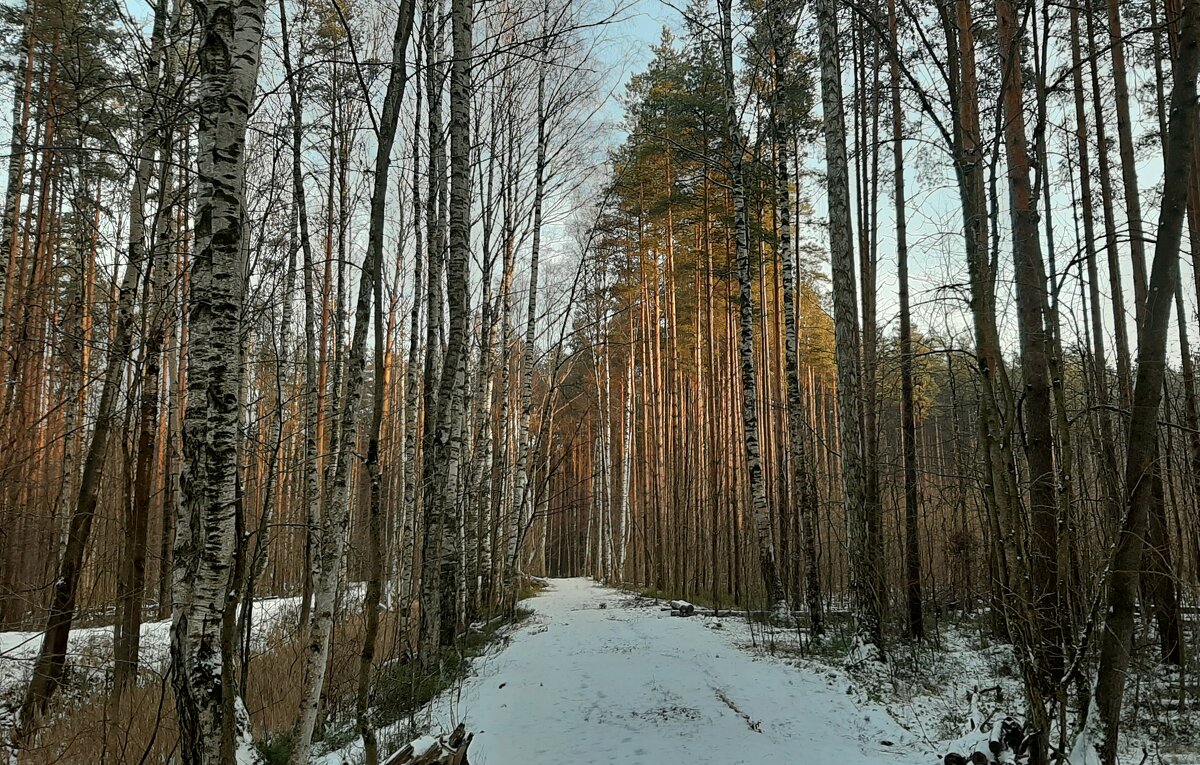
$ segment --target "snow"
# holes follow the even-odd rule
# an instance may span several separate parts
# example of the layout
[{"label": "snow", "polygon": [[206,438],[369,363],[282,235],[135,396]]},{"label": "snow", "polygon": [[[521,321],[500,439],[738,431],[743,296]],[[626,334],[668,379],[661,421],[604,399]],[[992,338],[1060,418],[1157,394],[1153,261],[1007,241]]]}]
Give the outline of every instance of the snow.
[{"label": "snow", "polygon": [[1067,759],[1068,765],[1101,765],[1090,731],[1085,728],[1076,739]]},{"label": "snow", "polygon": [[1096,744],[1096,734],[1099,726],[1100,716],[1094,696],[1090,702],[1087,714],[1087,723],[1078,733],[1067,756],[1066,765],[1101,765]]},{"label": "snow", "polygon": [[[874,664],[858,645],[842,666],[831,666],[829,657],[791,658],[767,654],[757,645],[795,645],[796,630],[767,627],[736,618],[674,617],[650,601],[582,579],[555,579],[540,596],[524,602],[534,615],[496,641],[484,657],[473,660],[469,678],[443,694],[418,715],[379,732],[380,742],[408,741],[424,729],[431,733],[412,742],[418,753],[434,746],[461,721],[475,736],[469,754],[474,765],[557,765],[562,762],[726,764],[776,762],[798,765],[913,765],[940,762],[945,752],[985,750],[993,724],[1020,698],[1019,679],[1013,676],[1011,647],[980,642],[979,635],[947,628],[941,650],[917,653],[906,671],[895,654],[887,665]],[[0,632],[0,737],[13,716],[40,644],[41,632]],[[98,679],[111,669],[111,626],[72,630],[67,659],[76,672],[93,671]],[[254,613],[254,650],[266,650],[269,635],[296,618],[298,598],[257,600]],[[143,624],[141,661],[148,673],[163,670],[169,657],[170,621]],[[321,765],[362,762],[362,742],[358,740],[315,759]],[[1097,765],[1093,737],[1086,730],[1073,744],[1070,765]],[[259,757],[247,738],[240,738],[236,765],[256,764]]]},{"label": "snow", "polygon": [[431,735],[425,735],[415,740],[411,743],[414,757],[420,757],[425,755],[431,749],[439,745],[439,740],[435,737]]},{"label": "snow", "polygon": [[866,664],[877,661],[879,657],[879,651],[877,647],[871,644],[864,642],[861,637],[856,636],[853,640],[852,646],[845,662],[848,667],[853,667]]},{"label": "snow", "polygon": [[860,765],[899,765],[931,762],[931,753],[876,704],[855,702],[838,673],[822,674],[744,649],[749,633],[739,621],[672,617],[655,606],[584,579],[551,580],[550,590],[528,602],[535,615],[511,635],[506,648],[475,663],[471,679],[434,702],[429,711],[432,731],[450,731],[460,719],[475,736],[469,759],[476,765],[556,765],[563,762],[682,763],[744,763],[785,762],[804,765],[850,762]]},{"label": "snow", "polygon": [[236,740],[235,765],[263,765],[263,760],[254,744],[250,722],[250,716],[241,697],[235,696]]},{"label": "snow", "polygon": [[[29,678],[42,641],[42,631],[0,631],[0,739],[14,722],[16,709]],[[70,633],[67,651],[68,668],[96,682],[102,681],[112,667],[113,626],[75,628]],[[253,616],[254,623],[252,648],[256,651],[267,650],[267,638],[280,625],[294,620],[299,606],[299,598],[270,598],[256,601]],[[171,620],[142,623],[138,663],[146,672],[162,672],[169,661]]]}]

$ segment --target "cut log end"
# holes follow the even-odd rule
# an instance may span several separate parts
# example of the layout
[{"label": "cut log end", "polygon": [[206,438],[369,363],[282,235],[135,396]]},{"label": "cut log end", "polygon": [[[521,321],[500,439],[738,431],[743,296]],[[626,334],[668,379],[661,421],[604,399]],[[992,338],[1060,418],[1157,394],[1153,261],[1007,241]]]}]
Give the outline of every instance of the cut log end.
[{"label": "cut log end", "polygon": [[673,600],[669,602],[671,609],[671,615],[685,617],[695,615],[695,605],[682,600]]}]

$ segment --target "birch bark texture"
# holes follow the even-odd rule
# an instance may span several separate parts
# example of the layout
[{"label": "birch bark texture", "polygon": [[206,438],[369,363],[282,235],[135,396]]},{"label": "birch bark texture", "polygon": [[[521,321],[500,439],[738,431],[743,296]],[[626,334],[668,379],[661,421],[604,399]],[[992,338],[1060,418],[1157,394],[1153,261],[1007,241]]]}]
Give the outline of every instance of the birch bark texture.
[{"label": "birch bark texture", "polygon": [[516,437],[516,463],[514,473],[503,586],[509,608],[515,608],[521,571],[520,551],[532,506],[529,489],[533,458],[530,433],[532,418],[532,386],[537,320],[538,291],[543,205],[546,182],[545,174],[547,129],[546,106],[546,60],[550,44],[549,9],[547,5],[542,11],[542,41],[539,47],[536,106],[537,139],[531,244],[526,321],[519,382],[520,405]]},{"label": "birch bark texture", "polygon": [[449,236],[446,266],[447,342],[435,399],[431,399],[432,387],[425,394],[435,407],[425,415],[433,421],[426,426],[425,477],[438,477],[436,486],[427,481],[424,500],[426,522],[422,561],[420,644],[420,664],[428,670],[438,665],[441,647],[452,644],[456,630],[459,569],[456,545],[458,537],[458,480],[461,467],[466,378],[469,356],[468,336],[470,317],[469,270],[470,264],[470,59],[472,48],[471,0],[453,0],[451,11],[452,60],[450,79],[450,161]]},{"label": "birch bark texture", "polygon": [[719,5],[726,127],[729,148],[734,211],[736,266],[739,285],[739,331],[738,354],[742,387],[743,431],[752,506],[751,511],[757,545],[760,570],[769,606],[774,613],[781,616],[791,616],[778,567],[764,477],[759,432],[757,371],[754,356],[754,311],[749,243],[749,223],[745,182],[744,148],[737,111],[732,49],[732,4],[730,0],[721,0]]},{"label": "birch bark texture", "polygon": [[[377,142],[366,255],[360,274],[351,340],[343,375],[344,390],[339,398],[338,444],[332,483],[323,517],[319,560],[303,675],[303,692],[297,713],[292,765],[307,765],[329,656],[329,646],[349,522],[352,457],[356,457],[358,437],[358,410],[362,395],[366,356],[366,341],[371,319],[372,298],[376,294],[381,267],[386,203],[393,148],[405,83],[403,58],[412,24],[412,4],[408,2],[402,6],[393,37],[392,60],[381,116],[377,128]],[[377,609],[380,584],[376,582],[368,587],[375,602],[365,604],[368,609]],[[374,450],[378,450],[377,421],[373,427]],[[382,376],[382,358],[378,356],[376,374]],[[382,399],[376,398],[373,405],[382,407]],[[366,658],[369,665],[374,647]]]},{"label": "birch bark texture", "polygon": [[[192,4],[201,34],[198,53],[200,76],[195,235],[190,285],[187,397],[183,427],[182,502],[176,528],[171,649],[182,761],[187,765],[215,765],[234,761],[235,734],[239,745],[249,741],[249,720],[232,684],[232,658],[229,644],[222,645],[222,624],[233,573],[236,540],[238,427],[241,364],[229,360],[238,359],[246,281],[243,245],[245,230],[245,135],[258,77],[265,10],[263,0],[200,0]],[[238,748],[253,753],[247,744]]]},{"label": "birch bark texture", "polygon": [[303,171],[303,107],[300,95],[301,86],[297,81],[298,74],[291,57],[285,0],[279,0],[282,59],[289,98],[292,166],[291,171],[293,201],[296,211],[300,245],[302,250],[302,275],[304,307],[304,386],[303,391],[304,437],[302,465],[303,485],[302,498],[306,523],[304,549],[306,574],[300,622],[302,626],[308,622],[311,593],[311,569],[315,564],[320,491],[318,463],[319,415],[320,390],[317,363],[317,322],[315,299],[315,259],[312,247]]},{"label": "birch bark texture", "polygon": [[771,118],[772,138],[776,154],[774,177],[778,223],[778,253],[782,270],[785,329],[785,362],[789,458],[796,513],[799,517],[804,555],[805,600],[812,636],[821,636],[824,630],[820,575],[816,553],[817,499],[805,436],[806,416],[804,393],[801,385],[798,346],[798,326],[797,273],[792,239],[791,196],[789,168],[790,124],[786,100],[786,78],[790,75],[791,53],[795,46],[795,28],[785,17],[785,0],[772,0],[767,4],[773,59],[773,87],[771,97]]}]

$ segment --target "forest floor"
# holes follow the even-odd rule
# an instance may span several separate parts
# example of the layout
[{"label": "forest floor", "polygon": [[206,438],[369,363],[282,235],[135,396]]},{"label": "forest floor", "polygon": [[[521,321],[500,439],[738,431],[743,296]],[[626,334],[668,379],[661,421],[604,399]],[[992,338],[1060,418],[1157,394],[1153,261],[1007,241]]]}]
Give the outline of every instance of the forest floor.
[{"label": "forest floor", "polygon": [[[523,603],[533,612],[519,627],[506,629],[471,665],[465,681],[439,696],[409,723],[408,732],[448,733],[460,721],[476,735],[469,756],[474,765],[558,765],[565,762],[641,764],[660,763],[786,763],[790,765],[935,765],[949,752],[987,751],[989,732],[1007,715],[1020,716],[1022,692],[1010,646],[989,639],[984,614],[934,621],[929,641],[891,645],[887,664],[854,661],[852,644],[837,625],[823,644],[814,648],[802,629],[773,627],[741,617],[672,617],[660,600],[578,579],[551,579],[542,594]],[[1161,667],[1141,668],[1130,702],[1131,719],[1120,762],[1165,765],[1200,765],[1200,715],[1195,708],[1163,710],[1152,701],[1179,680]],[[325,756],[320,765],[359,762],[357,743]]]},{"label": "forest floor", "polygon": [[[989,639],[984,615],[964,616],[933,623],[929,641],[891,645],[887,664],[855,663],[849,637],[836,622],[824,644],[814,647],[802,629],[773,627],[740,616],[673,618],[657,599],[579,579],[551,579],[542,594],[522,602],[522,619],[516,625],[493,621],[476,626],[451,689],[430,685],[425,700],[412,697],[412,711],[394,714],[378,733],[384,751],[393,751],[423,732],[447,733],[460,721],[475,734],[469,758],[476,765],[558,765],[562,763],[787,763],[791,765],[934,765],[949,751],[968,752],[987,741],[977,724],[1020,712],[1020,686],[1010,647]],[[1130,692],[1131,725],[1122,763],[1200,764],[1200,666],[1193,663],[1182,678],[1160,667],[1139,668]],[[0,734],[11,724],[39,642],[40,632],[0,632]],[[70,647],[73,686],[102,688],[111,663],[111,626],[73,630]],[[271,641],[294,631],[296,598],[278,598],[256,604],[255,651],[280,651]],[[361,760],[361,744],[345,725],[328,730],[319,765],[355,764]],[[166,667],[169,621],[143,624],[142,662],[149,669]],[[377,673],[376,702],[384,696],[385,680],[411,696],[399,665],[387,664]],[[268,674],[286,669],[288,653],[254,664]],[[288,720],[284,717],[258,729],[265,741]],[[355,642],[334,665],[347,663],[358,654]],[[275,704],[287,714],[295,707],[290,697]],[[75,736],[94,733],[81,721]]]},{"label": "forest floor", "polygon": [[[541,595],[525,602],[534,614],[503,641],[504,647],[474,661],[471,676],[459,687],[436,700],[429,709],[431,730],[449,731],[460,720],[476,735],[469,754],[473,765],[557,765],[568,762],[611,763],[790,763],[796,765],[900,765],[941,761],[921,739],[907,732],[880,705],[853,697],[841,672],[797,667],[754,648],[757,628],[742,619],[680,618],[670,616],[653,601],[580,579],[554,579]],[[332,765],[340,760],[335,754],[324,761]]]}]

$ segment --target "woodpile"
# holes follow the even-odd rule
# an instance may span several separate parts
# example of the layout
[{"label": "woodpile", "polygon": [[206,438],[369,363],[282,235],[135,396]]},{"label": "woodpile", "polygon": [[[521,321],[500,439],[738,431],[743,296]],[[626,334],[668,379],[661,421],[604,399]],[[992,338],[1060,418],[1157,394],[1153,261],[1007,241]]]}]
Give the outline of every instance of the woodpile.
[{"label": "woodpile", "polygon": [[428,735],[410,743],[384,761],[383,765],[468,765],[467,752],[474,735],[468,733],[461,722],[448,737],[436,738]]}]

